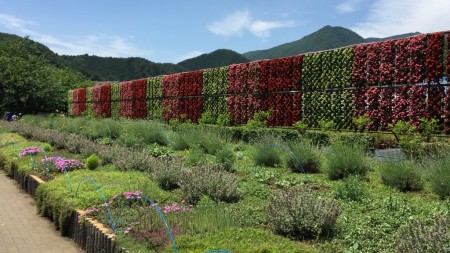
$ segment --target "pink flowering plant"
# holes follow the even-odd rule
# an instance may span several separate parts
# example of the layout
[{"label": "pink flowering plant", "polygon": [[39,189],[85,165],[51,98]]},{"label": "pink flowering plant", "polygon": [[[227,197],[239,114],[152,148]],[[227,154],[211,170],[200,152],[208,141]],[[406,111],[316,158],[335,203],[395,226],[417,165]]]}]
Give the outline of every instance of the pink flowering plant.
[{"label": "pink flowering plant", "polygon": [[158,203],[150,203],[140,190],[135,191],[129,191],[114,195],[107,201],[96,206],[91,207],[85,210],[79,215],[78,222],[82,222],[87,218],[93,218],[98,220],[104,224],[111,224],[107,208],[108,208],[115,225],[116,233],[120,236],[125,236],[130,237],[138,242],[143,242],[151,248],[164,246],[170,243],[170,237],[168,236],[166,227],[160,214],[164,216],[168,226],[174,236],[181,233],[181,227],[187,224],[188,217],[192,212],[194,206],[185,204],[185,202],[162,205]]},{"label": "pink flowering plant", "polygon": [[24,157],[28,155],[35,155],[42,152],[42,149],[38,147],[26,147],[21,150],[21,157]]},{"label": "pink flowering plant", "polygon": [[86,167],[87,166],[83,163],[75,159],[69,159],[61,157],[46,157],[48,158],[41,159],[41,163],[47,166],[48,166],[49,172],[59,172],[63,173],[65,171],[63,170],[70,171],[77,169],[82,169]]}]

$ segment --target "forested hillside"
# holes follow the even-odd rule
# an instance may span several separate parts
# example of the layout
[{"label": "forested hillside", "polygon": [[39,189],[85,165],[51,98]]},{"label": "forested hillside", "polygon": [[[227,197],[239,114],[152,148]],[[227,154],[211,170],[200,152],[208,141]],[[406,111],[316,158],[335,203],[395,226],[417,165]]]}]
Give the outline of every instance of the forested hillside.
[{"label": "forested hillside", "polygon": [[233,64],[241,63],[250,61],[249,59],[234,51],[226,49],[220,49],[210,53],[201,55],[194,58],[188,59],[178,63],[178,65],[182,66],[190,70],[197,70],[217,67],[226,66]]},{"label": "forested hillside", "polygon": [[67,91],[73,88],[92,85],[87,79],[77,72],[66,68],[66,63],[61,58],[46,47],[27,38],[22,38],[18,36],[1,33],[0,36],[0,111],[2,114],[6,111],[26,113],[43,112],[48,112],[58,110],[64,110],[67,106]]}]

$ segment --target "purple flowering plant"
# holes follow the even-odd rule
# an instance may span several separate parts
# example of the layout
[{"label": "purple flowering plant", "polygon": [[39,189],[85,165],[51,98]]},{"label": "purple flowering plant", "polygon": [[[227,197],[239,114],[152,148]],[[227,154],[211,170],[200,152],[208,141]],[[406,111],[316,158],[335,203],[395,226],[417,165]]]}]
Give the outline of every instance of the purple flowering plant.
[{"label": "purple flowering plant", "polygon": [[38,147],[26,147],[21,150],[21,157],[24,157],[28,155],[34,155],[38,153],[41,153],[42,151],[42,149]]},{"label": "purple flowering plant", "polygon": [[85,164],[77,160],[73,159],[69,159],[61,157],[48,157],[41,160],[42,165],[43,164],[50,164],[52,165],[61,172],[65,172],[64,171],[65,168],[67,172],[72,170],[85,168],[86,166]]}]

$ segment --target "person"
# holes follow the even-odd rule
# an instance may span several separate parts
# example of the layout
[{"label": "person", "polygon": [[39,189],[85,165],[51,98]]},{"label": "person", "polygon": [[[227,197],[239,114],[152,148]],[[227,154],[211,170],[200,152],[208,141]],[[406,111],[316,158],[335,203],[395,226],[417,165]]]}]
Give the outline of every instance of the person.
[{"label": "person", "polygon": [[11,112],[7,112],[6,115],[6,119],[7,121],[11,121],[12,119],[13,114]]}]

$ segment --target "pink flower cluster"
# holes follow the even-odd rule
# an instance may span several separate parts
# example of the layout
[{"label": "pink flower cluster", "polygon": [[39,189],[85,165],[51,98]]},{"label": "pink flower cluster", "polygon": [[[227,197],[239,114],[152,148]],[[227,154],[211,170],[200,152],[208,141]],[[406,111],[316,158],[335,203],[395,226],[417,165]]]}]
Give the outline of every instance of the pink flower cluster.
[{"label": "pink flower cluster", "polygon": [[125,231],[124,230],[124,234],[128,234],[132,229],[131,227],[127,227]]},{"label": "pink flower cluster", "polygon": [[21,151],[21,156],[24,157],[29,154],[30,155],[32,155],[42,152],[42,149],[41,149],[37,147],[26,147],[28,148],[23,148]]},{"label": "pink flower cluster", "polygon": [[94,207],[87,209],[82,212],[82,213],[78,215],[78,223],[82,223],[81,222],[85,216],[86,216],[94,212],[98,212],[100,210],[95,207]]},{"label": "pink flower cluster", "polygon": [[137,198],[141,198],[141,196],[142,192],[139,190],[135,191],[137,192],[123,192],[123,194],[125,197],[125,198],[129,200],[130,199]]},{"label": "pink flower cluster", "polygon": [[67,170],[74,169],[78,169],[85,168],[85,164],[84,164],[77,160],[73,159],[68,159],[60,157],[49,157],[41,160],[41,163],[52,162],[56,168],[57,167],[62,172],[64,172],[64,168]]},{"label": "pink flower cluster", "polygon": [[191,211],[193,207],[192,205],[187,206],[189,207],[184,206],[180,206],[175,203],[175,204],[165,206],[164,211],[162,211],[166,214],[171,212],[178,213],[184,211]]}]

